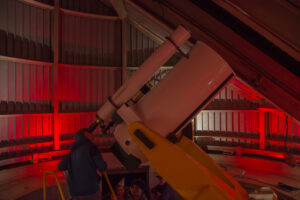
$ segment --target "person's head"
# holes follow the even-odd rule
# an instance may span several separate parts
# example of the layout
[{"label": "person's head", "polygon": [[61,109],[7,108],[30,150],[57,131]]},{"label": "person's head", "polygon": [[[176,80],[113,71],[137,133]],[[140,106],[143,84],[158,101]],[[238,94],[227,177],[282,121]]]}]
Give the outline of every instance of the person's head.
[{"label": "person's head", "polygon": [[130,186],[130,192],[133,196],[140,197],[143,193],[144,191],[145,193],[145,184],[141,179],[137,179],[133,181]]},{"label": "person's head", "polygon": [[125,185],[125,178],[122,178],[115,187],[115,190],[118,196],[123,196],[125,192],[124,183]]},{"label": "person's head", "polygon": [[166,183],[166,182],[162,177],[158,175],[159,176],[155,176],[157,177],[159,182],[158,181],[159,185],[162,185]]},{"label": "person's head", "polygon": [[118,186],[117,184],[115,190],[117,195],[119,196],[123,196],[125,193],[125,189],[123,185],[118,184]]},{"label": "person's head", "polygon": [[153,188],[152,188],[151,192],[157,197],[159,197],[160,196],[162,192],[162,188],[161,185],[159,185],[157,186]]}]

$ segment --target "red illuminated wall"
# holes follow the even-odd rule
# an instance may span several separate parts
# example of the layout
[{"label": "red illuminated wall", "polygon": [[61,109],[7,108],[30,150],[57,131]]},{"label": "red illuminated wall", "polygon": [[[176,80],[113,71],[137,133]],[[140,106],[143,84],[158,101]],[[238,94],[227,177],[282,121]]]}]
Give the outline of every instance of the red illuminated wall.
[{"label": "red illuminated wall", "polygon": [[[155,50],[157,48],[160,46],[160,43],[150,38],[133,25],[129,21],[126,28],[127,32],[127,60],[128,66],[135,67],[139,67]],[[179,61],[180,57],[178,54],[174,54],[164,65],[165,66],[173,66]]]},{"label": "red illuminated wall", "polygon": [[[81,128],[86,127],[94,120],[95,112],[101,105],[121,84],[122,47],[121,42],[121,23],[113,10],[100,3],[97,8],[90,6],[94,0],[81,2],[87,3],[79,6],[72,1],[62,1],[61,7],[70,10],[60,11],[59,41],[58,88],[56,93],[52,94],[54,76],[51,72],[53,68],[53,33],[54,27],[53,16],[53,6],[44,4],[42,7],[15,0],[2,0],[0,8],[0,166],[2,160],[30,155],[43,151],[53,151],[54,132],[53,127],[57,123],[57,134],[61,136],[68,134],[72,134]],[[283,146],[283,136],[285,132],[285,115],[270,105],[267,105],[268,101],[245,85],[235,79],[215,97],[214,101],[202,112],[196,117],[197,136],[212,136],[215,141],[234,145],[255,144],[257,148],[262,148],[262,141],[266,149],[273,145]],[[127,58],[129,67],[137,67],[160,45],[140,31],[132,24],[128,23],[126,28],[127,34]],[[288,132],[290,137],[287,144],[289,148],[299,148],[299,142],[293,142],[295,138],[299,141],[299,123],[288,118]],[[53,117],[53,96],[58,98],[59,112],[57,116]],[[165,76],[167,70],[161,69],[155,76],[153,80],[155,84]],[[175,54],[164,66],[173,66],[178,61],[179,56]],[[57,137],[55,142],[61,144],[70,142],[70,140],[61,140]],[[83,13],[69,13],[72,9]],[[34,149],[41,146],[48,149]],[[25,149],[29,149],[34,151],[21,151]],[[232,135],[224,137],[228,132]],[[98,15],[85,15],[93,13]],[[128,76],[133,71],[129,70]],[[239,134],[238,137],[231,134]]]},{"label": "red illuminated wall", "polygon": [[[82,1],[87,4],[79,5],[83,12],[97,14],[92,16],[81,13],[69,14],[61,10],[59,16],[60,21],[59,32],[59,52],[58,80],[59,88],[56,93],[52,94],[54,77],[52,73],[54,52],[53,51],[53,9],[52,5],[41,4],[42,6],[33,5],[15,0],[3,0],[0,7],[0,165],[9,164],[6,159],[16,159],[22,162],[23,157],[34,156],[38,153],[53,151],[54,119],[57,125],[59,135],[73,134],[79,129],[89,126],[95,118],[95,112],[101,105],[121,84],[121,21],[115,17],[116,13],[110,8],[98,2],[96,7],[90,6],[91,1]],[[53,94],[58,98],[59,108],[58,116],[53,117]],[[73,2],[62,1],[61,7],[76,10],[76,6],[68,8]],[[59,140],[54,141],[63,144],[71,140]]]},{"label": "red illuminated wall", "polygon": [[[284,112],[277,109],[267,100],[247,86],[235,78],[231,83],[224,88],[215,98],[197,117],[195,121],[197,133],[195,138],[199,143],[204,144],[207,140],[207,144],[218,146],[239,146],[247,148],[262,149],[280,152],[291,152],[294,154],[300,154],[300,123],[287,116]],[[289,148],[285,149],[285,142],[286,129],[288,133],[286,146]],[[287,127],[286,124],[286,118],[287,120]]]},{"label": "red illuminated wall", "polygon": [[71,68],[63,65],[60,67],[60,71],[59,76],[60,76],[61,92],[60,98],[61,108],[61,112],[65,112],[60,115],[61,117],[61,133],[73,133],[79,129],[87,127],[95,120],[96,110],[100,108],[101,104],[105,102],[108,97],[113,94],[116,89],[120,87],[121,83],[121,72],[119,68],[98,68],[100,69],[92,68]]}]

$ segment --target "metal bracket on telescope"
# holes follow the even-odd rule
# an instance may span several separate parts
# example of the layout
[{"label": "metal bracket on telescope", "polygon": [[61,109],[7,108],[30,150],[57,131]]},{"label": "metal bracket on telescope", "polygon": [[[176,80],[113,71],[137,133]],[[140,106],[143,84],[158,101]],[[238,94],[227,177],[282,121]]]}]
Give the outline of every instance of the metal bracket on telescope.
[{"label": "metal bracket on telescope", "polygon": [[114,101],[113,101],[111,96],[109,96],[108,99],[109,102],[117,109],[121,108],[119,107],[121,106],[117,106]]},{"label": "metal bracket on telescope", "polygon": [[179,53],[188,59],[189,58],[188,54],[186,54],[181,50],[179,46],[177,46],[177,45],[170,37],[166,37],[166,39],[172,43],[175,47]]}]

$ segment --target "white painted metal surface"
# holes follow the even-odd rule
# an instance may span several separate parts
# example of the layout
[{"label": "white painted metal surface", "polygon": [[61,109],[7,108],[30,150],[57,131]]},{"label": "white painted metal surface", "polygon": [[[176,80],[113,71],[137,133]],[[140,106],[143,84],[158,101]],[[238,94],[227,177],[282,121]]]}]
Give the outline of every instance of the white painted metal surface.
[{"label": "white painted metal surface", "polygon": [[[176,48],[171,42],[167,40],[146,60],[137,72],[132,75],[132,77],[123,84],[112,97],[113,102],[118,106],[120,106],[124,103],[128,101],[143,85],[146,81],[150,79],[153,73],[161,66],[176,52]],[[174,41],[177,46],[181,46],[190,36],[190,34],[187,30],[180,26],[179,26],[170,37]],[[110,103],[108,100],[105,104],[97,113],[101,119],[106,120],[110,120],[113,113],[111,110],[107,113],[106,108],[111,108]]]},{"label": "white painted metal surface", "polygon": [[[166,77],[139,102],[133,106],[133,108],[141,119],[141,121],[153,130],[165,137],[175,130],[179,130],[194,117],[197,113],[193,111],[203,109],[205,104],[208,104],[207,98],[213,99],[212,95],[233,73],[228,64],[212,49],[203,43],[198,43],[191,51],[188,59],[183,58]],[[122,124],[116,129],[115,134],[116,139],[125,151],[132,153],[140,159],[144,161],[144,157],[141,157],[137,146],[131,141],[129,145],[124,143],[130,138],[128,135],[126,125]],[[201,108],[198,106],[204,104]]]},{"label": "white painted metal surface", "polygon": [[149,95],[145,96],[134,108],[145,124],[165,137],[173,131],[200,105],[222,84],[224,80],[233,73],[229,66],[216,52],[203,43],[199,43],[191,50],[189,59],[183,58],[174,68]]}]

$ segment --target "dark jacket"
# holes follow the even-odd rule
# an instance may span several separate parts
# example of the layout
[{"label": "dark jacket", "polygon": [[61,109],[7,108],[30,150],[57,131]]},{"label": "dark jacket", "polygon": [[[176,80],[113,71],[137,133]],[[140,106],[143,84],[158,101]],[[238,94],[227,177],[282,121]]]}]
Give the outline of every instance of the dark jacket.
[{"label": "dark jacket", "polygon": [[58,170],[68,170],[68,174],[67,181],[69,189],[71,196],[83,196],[92,194],[96,193],[99,189],[98,182],[99,184],[99,177],[97,174],[97,169],[102,172],[107,170],[107,166],[96,146],[82,135],[77,135],[75,142],[71,146],[71,152],[66,156],[62,159],[58,165]]}]

